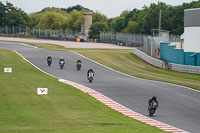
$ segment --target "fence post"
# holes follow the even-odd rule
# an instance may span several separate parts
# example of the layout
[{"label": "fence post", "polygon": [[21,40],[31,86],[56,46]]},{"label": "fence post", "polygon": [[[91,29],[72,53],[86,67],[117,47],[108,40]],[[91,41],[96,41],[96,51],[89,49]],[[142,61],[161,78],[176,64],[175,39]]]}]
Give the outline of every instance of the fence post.
[{"label": "fence post", "polygon": [[33,29],[33,37],[34,35],[34,27]]},{"label": "fence post", "polygon": [[19,25],[19,32],[21,35],[21,27]]},{"label": "fence post", "polygon": [[14,34],[14,25],[13,27],[13,36]]},{"label": "fence post", "polygon": [[26,28],[26,36],[27,34],[27,26]]},{"label": "fence post", "polygon": [[40,27],[39,29],[39,39],[40,37]]},{"label": "fence post", "polygon": [[57,37],[58,36],[58,32],[56,28],[56,33],[55,37]]},{"label": "fence post", "polygon": [[152,45],[152,38],[150,39],[151,43],[151,58],[152,56],[152,48],[153,50]]},{"label": "fence post", "polygon": [[48,28],[46,31],[46,36],[48,39]]},{"label": "fence post", "polygon": [[8,34],[8,30],[6,25],[6,36]]}]

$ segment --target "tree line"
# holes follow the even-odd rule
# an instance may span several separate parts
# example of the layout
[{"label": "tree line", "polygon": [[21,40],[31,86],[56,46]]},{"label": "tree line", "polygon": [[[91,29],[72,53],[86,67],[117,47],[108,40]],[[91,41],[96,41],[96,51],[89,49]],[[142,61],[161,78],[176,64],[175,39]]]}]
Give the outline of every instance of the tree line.
[{"label": "tree line", "polygon": [[[188,3],[184,3],[179,6],[171,6],[161,2],[156,4],[154,3],[149,6],[150,7],[144,6],[141,10],[135,9],[128,11],[129,10],[124,11],[117,17],[108,19],[105,15],[97,11],[93,13],[93,23],[90,29],[89,34],[90,38],[96,38],[98,39],[100,35],[100,31],[121,32],[125,33],[142,34],[146,34],[151,35],[153,29],[158,29],[159,21],[159,11],[162,10],[162,22],[161,26],[163,30],[168,30],[172,34],[177,35],[181,35],[184,30],[184,10],[191,8],[200,8],[200,0],[199,1],[195,1]],[[5,5],[0,1],[0,27],[7,26],[24,26],[33,28],[50,29],[62,29],[66,30],[79,31],[81,30],[81,26],[84,22],[84,10],[90,10],[78,5],[67,8],[46,8],[39,12],[32,13],[28,14],[19,8],[16,7],[12,4],[7,1]]]}]

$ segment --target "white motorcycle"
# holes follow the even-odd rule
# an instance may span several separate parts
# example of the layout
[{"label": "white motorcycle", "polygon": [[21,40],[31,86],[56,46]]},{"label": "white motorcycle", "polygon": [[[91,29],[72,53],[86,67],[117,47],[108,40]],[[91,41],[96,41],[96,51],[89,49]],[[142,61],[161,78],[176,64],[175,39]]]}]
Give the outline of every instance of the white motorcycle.
[{"label": "white motorcycle", "polygon": [[93,72],[89,72],[88,77],[89,82],[92,83],[94,77],[94,73]]},{"label": "white motorcycle", "polygon": [[149,113],[149,117],[150,115],[152,117],[156,110],[158,106],[156,102],[154,101],[153,100],[150,104],[149,111],[148,109]]}]

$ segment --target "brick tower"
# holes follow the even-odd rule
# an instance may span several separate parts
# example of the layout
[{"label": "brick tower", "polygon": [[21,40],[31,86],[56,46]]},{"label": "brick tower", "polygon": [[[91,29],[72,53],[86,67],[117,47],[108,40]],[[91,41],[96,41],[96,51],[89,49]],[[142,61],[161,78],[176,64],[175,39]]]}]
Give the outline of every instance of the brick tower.
[{"label": "brick tower", "polygon": [[93,12],[89,10],[85,10],[84,13],[84,22],[83,29],[84,35],[88,37],[89,29],[92,24],[92,16]]}]

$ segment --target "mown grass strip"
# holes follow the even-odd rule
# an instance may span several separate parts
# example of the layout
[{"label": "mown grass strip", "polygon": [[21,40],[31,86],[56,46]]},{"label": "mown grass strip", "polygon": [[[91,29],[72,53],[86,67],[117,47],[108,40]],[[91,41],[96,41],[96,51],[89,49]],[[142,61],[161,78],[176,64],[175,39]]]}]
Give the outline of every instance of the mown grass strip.
[{"label": "mown grass strip", "polygon": [[[156,128],[124,116],[117,112],[102,104],[87,94],[81,92],[77,89],[59,82],[56,78],[51,77],[41,72],[25,61],[20,57],[16,55],[13,51],[4,50],[0,50],[0,132],[7,133],[64,133],[68,132],[77,133],[113,133],[111,132],[128,133],[157,133],[164,132]],[[36,87],[42,87],[49,88],[49,94],[44,96],[36,96]],[[4,73],[3,70],[4,67],[13,67],[13,73]]]}]

